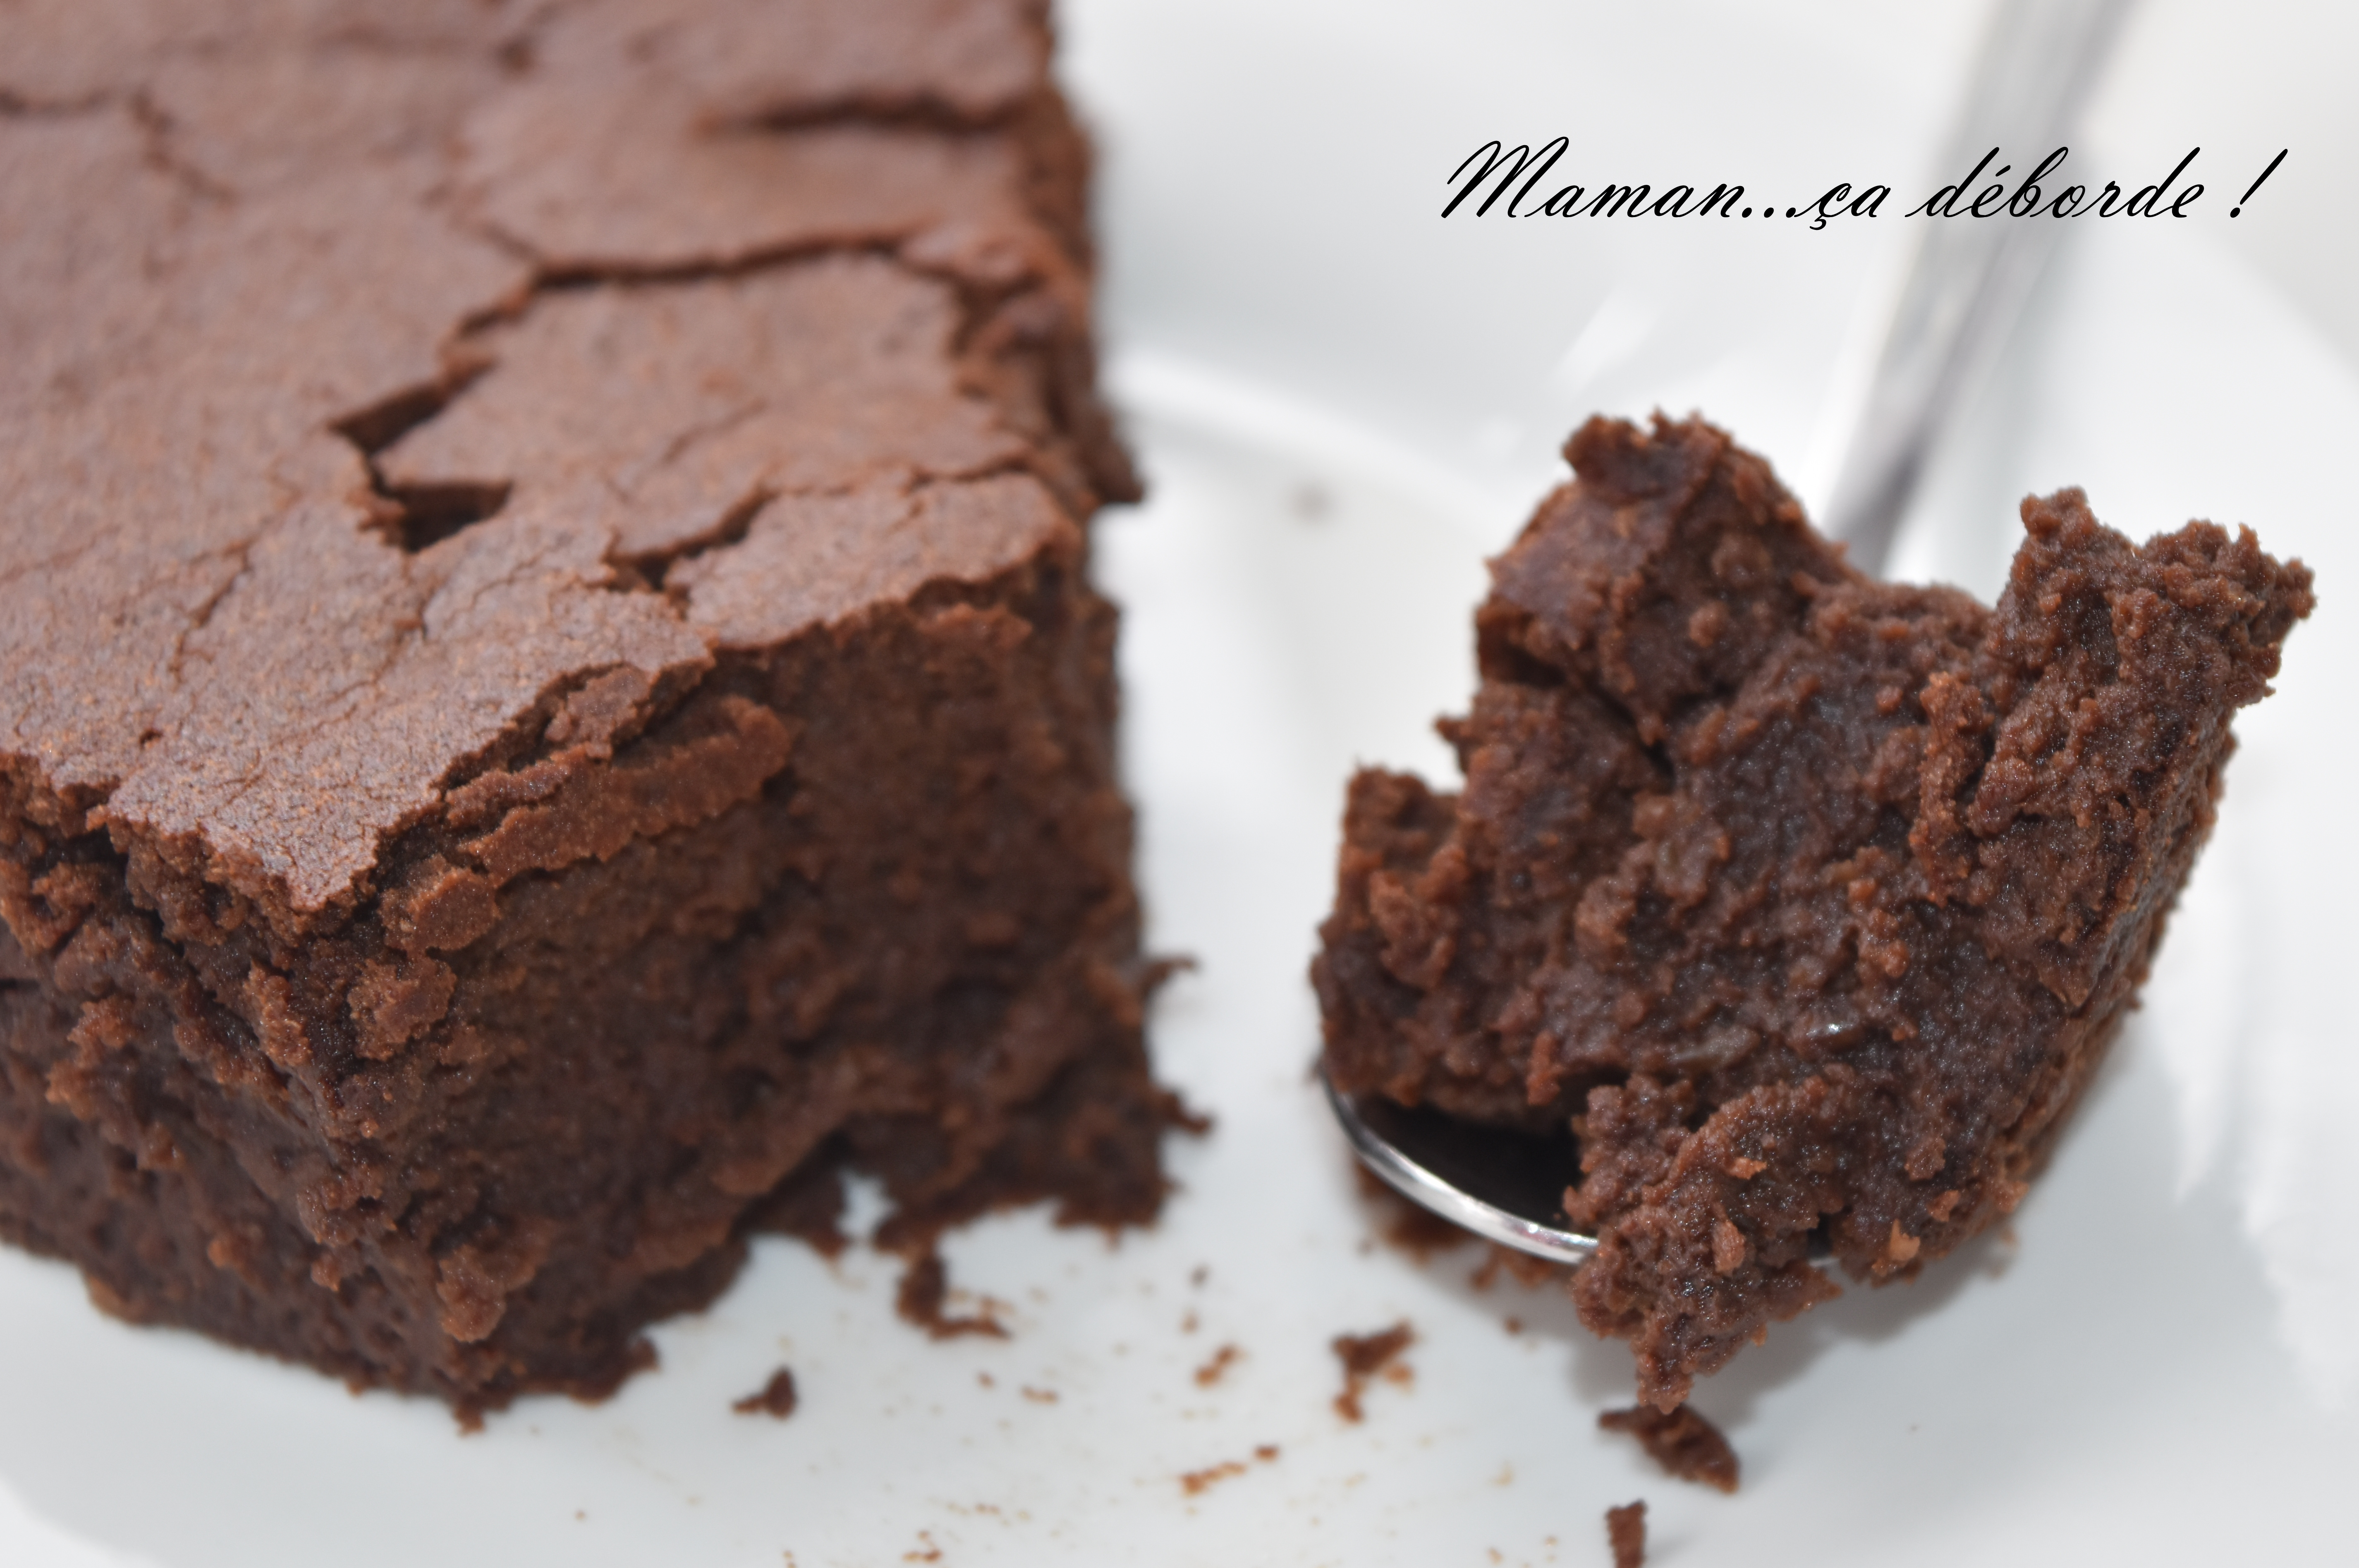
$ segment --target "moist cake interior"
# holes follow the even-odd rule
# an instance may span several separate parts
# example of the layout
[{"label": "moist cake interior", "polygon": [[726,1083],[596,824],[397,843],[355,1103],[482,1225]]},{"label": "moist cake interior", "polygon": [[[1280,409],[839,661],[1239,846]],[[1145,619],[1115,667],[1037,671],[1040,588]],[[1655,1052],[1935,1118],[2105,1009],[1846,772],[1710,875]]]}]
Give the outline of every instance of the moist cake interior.
[{"label": "moist cake interior", "polygon": [[1482,682],[1468,717],[1442,724],[1465,774],[1454,795],[1399,773],[1364,771],[1350,784],[1335,903],[1314,968],[1332,1082],[1497,1127],[1573,1129],[1582,1143],[1566,1213],[1602,1244],[1571,1283],[1584,1323],[1632,1343],[1642,1396],[1667,1411],[1746,1343],[1837,1289],[1808,1255],[1822,1243],[1854,1279],[1907,1278],[2016,1206],[2130,1006],[2219,800],[2234,709],[2265,696],[2286,633],[2312,606],[2309,571],[2264,555],[2250,534],[2196,522],[2138,546],[2098,523],[2077,490],[2023,503],[2024,540],[1995,610],[1954,590],[1870,581],[1814,530],[1764,462],[1702,421],[1657,417],[1651,427],[1593,419],[1566,446],[1574,472],[1493,567],[1493,592],[1475,621]]},{"label": "moist cake interior", "polygon": [[1049,78],[1046,8],[1028,0],[592,0],[560,7],[469,0],[80,5],[14,5],[0,76],[0,1236],[80,1264],[100,1304],[481,1410],[535,1388],[600,1391],[644,1360],[640,1325],[712,1296],[763,1225],[831,1236],[842,1170],[877,1174],[897,1207],[886,1239],[908,1246],[990,1205],[1048,1198],[1071,1221],[1135,1224],[1157,1212],[1169,1099],[1147,1076],[1129,813],[1114,781],[1114,612],[1087,582],[1091,514],[1138,490],[1093,389],[1085,146]]}]

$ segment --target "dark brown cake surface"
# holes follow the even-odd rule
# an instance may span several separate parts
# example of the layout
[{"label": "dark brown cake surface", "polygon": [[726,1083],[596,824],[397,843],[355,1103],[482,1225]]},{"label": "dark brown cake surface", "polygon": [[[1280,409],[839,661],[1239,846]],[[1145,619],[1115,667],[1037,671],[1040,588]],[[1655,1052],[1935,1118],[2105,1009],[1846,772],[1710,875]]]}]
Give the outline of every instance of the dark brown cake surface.
[{"label": "dark brown cake surface", "polygon": [[1127,809],[1113,779],[1113,613],[1086,583],[1088,517],[1136,487],[1092,387],[1084,147],[1049,78],[1046,14],[1029,0],[609,0],[573,4],[0,0],[0,1235],[81,1263],[103,1303],[478,1408],[532,1387],[604,1388],[634,1365],[636,1327],[719,1289],[756,1225],[825,1231],[839,1168],[882,1175],[904,1240],[994,1203],[1054,1197],[1069,1218],[1120,1224],[1155,1212],[1165,1099],[1146,1074]]},{"label": "dark brown cake surface", "polygon": [[2024,503],[2025,540],[1995,611],[1955,591],[1866,580],[1811,529],[1765,464],[1706,424],[1658,419],[1652,429],[1594,419],[1567,443],[1575,472],[1493,567],[1494,592],[1476,618],[1482,680],[1471,716],[1444,725],[1466,775],[1454,796],[1401,774],[1364,771],[1351,785],[1336,903],[1313,973],[1324,1013],[1326,1069],[1338,1086],[1507,1126],[1573,1125],[1583,1146],[1566,1211],[1602,1243],[1572,1283],[1585,1323],[1633,1342],[1642,1395],[1666,1411],[1748,1339],[1835,1291],[1806,1254],[1821,1238],[1854,1278],[1904,1278],[2014,1207],[2121,1020],[2213,813],[2234,709],[2265,695],[2285,633],[2311,606],[2309,572],[2202,522],[2136,546],[2095,522],[2078,491]]}]

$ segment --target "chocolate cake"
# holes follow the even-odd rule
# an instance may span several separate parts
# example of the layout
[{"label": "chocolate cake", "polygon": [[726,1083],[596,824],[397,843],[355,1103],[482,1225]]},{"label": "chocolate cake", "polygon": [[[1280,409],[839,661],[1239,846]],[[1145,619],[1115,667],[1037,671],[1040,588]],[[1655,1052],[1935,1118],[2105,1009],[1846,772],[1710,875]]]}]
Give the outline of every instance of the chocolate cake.
[{"label": "chocolate cake", "polygon": [[1646,1525],[1647,1505],[1642,1499],[1629,1504],[1608,1508],[1604,1516],[1609,1548],[1613,1555],[1614,1568],[1642,1568],[1646,1559]]},{"label": "chocolate cake", "polygon": [[831,1235],[841,1171],[881,1178],[898,1244],[995,1205],[1053,1199],[1062,1219],[1118,1226],[1156,1213],[1169,1101],[1147,1076],[1129,815],[1114,778],[1114,613],[1087,583],[1089,516],[1137,489],[1093,388],[1084,146],[1049,77],[1045,7],[1029,0],[157,1],[7,0],[0,16],[0,1237],[80,1265],[99,1304],[480,1411],[529,1390],[604,1390],[644,1358],[639,1325],[712,1297],[766,1224]]},{"label": "chocolate cake", "polygon": [[1625,1433],[1633,1436],[1663,1470],[1673,1477],[1711,1486],[1727,1494],[1738,1490],[1741,1463],[1723,1433],[1688,1404],[1667,1412],[1643,1404],[1627,1409],[1601,1412],[1597,1423],[1601,1430]]},{"label": "chocolate cake", "polygon": [[1455,795],[1396,773],[1363,771],[1350,785],[1336,901],[1313,971],[1333,1083],[1502,1128],[1571,1127],[1581,1141],[1565,1210],[1601,1244],[1571,1285],[1585,1324],[1633,1344],[1641,1397],[1665,1411],[1767,1326],[1836,1292],[1811,1250],[1876,1283],[1909,1276],[2016,1206],[2128,1009],[2219,799],[2232,711],[2266,695],[2284,636],[2312,606],[2310,573],[2205,522],[2134,546],[2096,521],[2078,490],[2024,502],[2025,539],[1995,611],[1954,590],[1870,581],[1811,529],[1764,462],[1705,423],[1657,418],[1651,429],[1593,419],[1566,446],[1574,472],[1498,560],[1476,626],[1482,683],[1470,717],[1442,724],[1466,775]]},{"label": "chocolate cake", "polygon": [[776,1370],[761,1390],[733,1401],[731,1408],[735,1413],[746,1415],[766,1414],[780,1422],[790,1418],[798,1407],[799,1400],[797,1387],[791,1369],[782,1366]]}]

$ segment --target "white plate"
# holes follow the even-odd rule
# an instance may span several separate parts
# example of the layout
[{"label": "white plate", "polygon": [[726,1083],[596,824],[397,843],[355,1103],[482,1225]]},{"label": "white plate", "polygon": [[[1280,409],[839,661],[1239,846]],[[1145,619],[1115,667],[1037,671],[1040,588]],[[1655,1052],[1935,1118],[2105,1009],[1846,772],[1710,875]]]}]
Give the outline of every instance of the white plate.
[{"label": "white plate", "polygon": [[[1643,1496],[1659,1563],[2313,1562],[2332,1555],[2359,1442],[2350,1226],[2359,1190],[2333,1132],[2359,1095],[2340,1013],[2355,852],[2333,816],[2353,756],[2339,686],[2354,670],[2343,458],[2359,427],[2359,384],[2199,231],[2076,234],[1903,545],[1899,565],[1995,588],[2016,495],[2071,481],[2134,534],[2208,514],[2312,561],[2327,606],[2293,637],[2279,696],[2245,719],[2227,804],[2137,1020],[2015,1226],[1895,1291],[1855,1291],[1748,1353],[1698,1394],[1745,1462],[1734,1499],[1667,1480],[1593,1416],[1629,1399],[1625,1352],[1589,1339],[1556,1290],[1472,1286],[1473,1249],[1423,1264],[1380,1244],[1306,1074],[1317,1026],[1303,972],[1327,898],[1340,789],[1355,759],[1448,772],[1429,719],[1464,704],[1481,568],[1553,475],[1552,443],[1589,407],[1704,406],[1811,490],[1825,483],[1832,421],[1898,263],[1898,226],[1815,233],[1779,222],[1724,237],[1436,222],[1441,173],[1479,139],[1567,134],[1613,178],[1796,181],[1859,157],[1870,128],[1899,178],[1940,126],[1943,72],[1973,11],[1815,13],[1779,27],[1700,7],[1633,18],[1555,6],[1364,5],[1335,13],[1098,0],[1071,16],[1071,70],[1105,133],[1111,382],[1130,413],[1156,498],[1103,526],[1102,576],[1126,605],[1127,747],[1157,946],[1202,961],[1170,989],[1154,1022],[1162,1069],[1220,1124],[1170,1151],[1181,1188],[1158,1229],[1115,1244],[1015,1215],[951,1239],[954,1281],[1009,1303],[1013,1338],[932,1345],[892,1317],[893,1265],[857,1249],[834,1267],[776,1240],[713,1311],[657,1330],[663,1365],[599,1408],[533,1400],[462,1439],[443,1411],[94,1314],[71,1270],[0,1251],[0,1562],[15,1564],[903,1563],[1603,1562],[1602,1509]],[[1375,1387],[1364,1425],[1339,1420],[1331,1337],[1408,1320],[1414,1385]],[[794,1367],[804,1404],[785,1424],[730,1413],[782,1361]],[[1209,1388],[1193,1370],[1232,1343],[1242,1356]],[[1229,1462],[1244,1466],[1190,1496],[1180,1477]]]}]

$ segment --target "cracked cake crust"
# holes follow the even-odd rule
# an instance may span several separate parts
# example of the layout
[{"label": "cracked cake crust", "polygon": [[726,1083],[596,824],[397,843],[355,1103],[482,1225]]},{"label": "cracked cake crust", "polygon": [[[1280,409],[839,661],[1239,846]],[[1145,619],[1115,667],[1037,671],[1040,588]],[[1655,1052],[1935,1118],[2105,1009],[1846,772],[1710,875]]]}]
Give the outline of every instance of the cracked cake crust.
[{"label": "cracked cake crust", "polygon": [[1584,1323],[1632,1342],[1642,1397],[1667,1412],[1746,1342],[1836,1291],[1808,1256],[1821,1242],[1854,1279],[1907,1278],[2016,1206],[2129,1006],[2218,801],[2233,710],[2265,696],[2286,633],[2312,606],[2309,571],[2202,522],[2136,546],[2097,523],[2077,490],[2023,503],[2026,538],[1995,611],[1954,590],[1870,581],[1814,532],[1765,464],[1709,425],[1657,418],[1652,429],[1593,419],[1566,445],[1575,472],[1493,567],[1494,592],[1475,618],[1482,682],[1469,717],[1442,724],[1465,773],[1455,795],[1399,773],[1363,771],[1350,786],[1335,905],[1314,968],[1332,1081],[1484,1123],[1574,1129],[1582,1149],[1565,1211],[1601,1245],[1571,1283]]},{"label": "cracked cake crust", "polygon": [[1046,14],[1028,0],[591,0],[565,6],[288,0],[252,5],[0,0],[0,326],[13,347],[0,382],[0,1236],[74,1260],[102,1303],[482,1410],[534,1387],[602,1390],[639,1363],[637,1325],[710,1297],[734,1271],[750,1227],[825,1227],[840,1168],[883,1177],[905,1242],[993,1204],[1049,1197],[1069,1220],[1129,1224],[1155,1212],[1169,1098],[1147,1076],[1127,810],[1114,783],[1113,613],[1086,583],[1088,517],[1136,487],[1093,388],[1083,146],[1049,79]]}]

